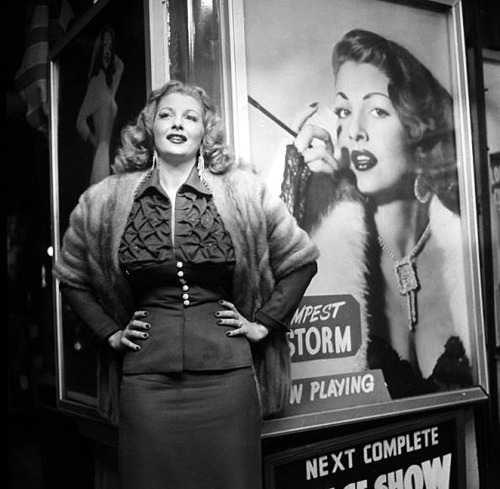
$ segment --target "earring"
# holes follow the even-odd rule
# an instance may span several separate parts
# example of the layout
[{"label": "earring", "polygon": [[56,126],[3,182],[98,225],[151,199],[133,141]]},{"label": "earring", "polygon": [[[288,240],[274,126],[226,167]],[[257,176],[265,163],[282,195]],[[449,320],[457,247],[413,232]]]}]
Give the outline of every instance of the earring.
[{"label": "earring", "polygon": [[157,154],[157,152],[155,148],[153,152],[152,163],[152,169],[154,169],[158,167]]},{"label": "earring", "polygon": [[421,191],[422,182],[423,178],[421,174],[417,174],[417,175],[414,182],[414,193],[416,198],[420,203],[424,204],[428,202],[431,196],[431,192],[427,189],[425,194],[422,194]]},{"label": "earring", "polygon": [[197,169],[200,180],[206,187],[208,187],[208,183],[206,177],[205,161],[201,149],[198,156],[197,167]]}]

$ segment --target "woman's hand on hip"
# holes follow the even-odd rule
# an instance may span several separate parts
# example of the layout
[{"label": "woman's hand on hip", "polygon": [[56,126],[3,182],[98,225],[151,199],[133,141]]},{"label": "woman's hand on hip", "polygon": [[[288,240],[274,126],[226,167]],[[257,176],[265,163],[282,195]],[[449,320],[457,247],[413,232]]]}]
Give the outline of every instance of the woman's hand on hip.
[{"label": "woman's hand on hip", "polygon": [[116,332],[108,338],[108,342],[113,349],[120,351],[124,351],[130,349],[137,351],[142,347],[136,342],[145,340],[150,337],[147,331],[151,328],[150,324],[141,320],[148,315],[148,311],[136,311],[130,321],[124,329]]},{"label": "woman's hand on hip", "polygon": [[227,301],[221,300],[220,303],[224,309],[216,312],[217,322],[220,326],[230,327],[235,328],[226,332],[226,336],[233,337],[244,336],[251,342],[257,342],[265,338],[269,333],[269,329],[263,325],[258,323],[249,321],[239,313],[236,307],[231,303]]},{"label": "woman's hand on hip", "polygon": [[[339,169],[339,163],[334,156],[334,146],[329,132],[322,127],[308,121],[318,110],[319,104],[312,104],[298,116],[296,125],[298,129],[298,133],[294,143],[299,153],[301,153],[305,162],[312,172],[321,172],[330,174]],[[320,140],[324,144],[312,145],[313,140]]]}]

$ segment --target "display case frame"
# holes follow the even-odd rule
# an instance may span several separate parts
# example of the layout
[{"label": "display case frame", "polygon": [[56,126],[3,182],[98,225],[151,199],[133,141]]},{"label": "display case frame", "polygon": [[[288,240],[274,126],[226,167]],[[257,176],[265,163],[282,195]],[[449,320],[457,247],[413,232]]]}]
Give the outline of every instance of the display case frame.
[{"label": "display case frame", "polygon": [[[254,162],[257,170],[272,188],[276,188],[275,177],[282,174],[275,162],[284,159],[284,147],[293,141],[294,115],[313,100],[327,99],[331,83],[330,52],[333,42],[351,28],[370,27],[382,34],[408,41],[409,47],[415,48],[415,39],[422,39],[422,25],[426,26],[426,42],[418,45],[418,55],[431,62],[437,57],[436,76],[450,92],[453,102],[461,218],[464,275],[467,279],[467,316],[474,383],[472,387],[397,399],[369,396],[342,403],[328,403],[264,421],[262,435],[268,437],[366,420],[427,411],[448,406],[466,405],[486,400],[488,395],[488,375],[486,358],[476,197],[466,65],[466,51],[463,31],[462,4],[460,0],[395,1],[389,0],[320,0],[295,2],[293,12],[278,2],[265,2],[266,6],[277,11],[280,15],[267,15],[257,12],[259,3],[252,0],[218,0],[210,3],[210,14],[219,24],[209,32],[216,36],[211,45],[217,59],[212,72],[208,64],[198,75],[195,68],[196,52],[203,58],[202,43],[195,40],[196,30],[193,2],[188,2],[183,44],[188,47],[180,55],[179,66],[184,66],[186,81],[202,85],[208,75],[227,127],[229,143],[234,147],[237,159]],[[62,174],[68,163],[75,176],[79,167],[71,157],[61,154],[61,149],[71,150],[74,128],[64,123],[62,110],[75,103],[75,93],[83,91],[84,83],[80,80],[78,90],[73,90],[72,97],[64,97],[65,56],[90,32],[94,32],[106,16],[119,16],[118,0],[99,0],[67,33],[50,53],[51,132],[50,137],[54,260],[58,258],[63,234],[69,214],[87,183],[82,183],[68,195],[68,185]],[[173,55],[169,3],[143,0],[141,16],[127,17],[126,28],[137,25],[144,44],[139,61],[129,60],[143,81],[129,86],[135,91],[125,107],[131,115],[141,107],[149,90],[169,79]],[[70,387],[67,349],[76,346],[72,338],[68,347],[67,320],[58,282],[54,280],[54,305],[56,313],[57,386],[59,407],[69,411],[96,417],[96,397]],[[272,56],[268,68],[280,65],[288,73],[261,69],[258,52]],[[308,30],[306,19],[310,19],[316,31],[334,33],[321,37],[326,46],[322,56],[321,45]],[[86,71],[89,56],[73,57],[82,73]],[[77,367],[79,378],[95,378],[85,367],[85,362]],[[319,381],[328,374],[323,371],[314,372],[314,364],[308,379]],[[291,131],[286,131],[264,114],[268,110]],[[258,51],[252,41],[260,37],[268,48]],[[386,23],[383,12],[394,14],[394,22]],[[123,51],[126,73],[129,54]],[[87,363],[96,366],[91,357]],[[275,29],[268,28],[269,20]],[[83,327],[77,330],[85,335]]]},{"label": "display case frame", "polygon": [[[113,152],[118,144],[121,128],[135,117],[143,106],[149,91],[165,82],[169,77],[168,26],[168,11],[165,3],[152,0],[101,0],[92,5],[71,26],[49,53],[51,196],[53,261],[58,259],[64,233],[69,223],[69,216],[81,195],[91,183],[91,164],[97,153],[92,151],[92,145],[78,136],[77,119],[85,102],[90,100],[88,113],[98,105],[97,96],[90,94],[92,76],[90,67],[100,34],[105,26],[111,26],[114,53],[122,63],[120,78],[114,93],[114,107],[106,110],[116,112],[109,140],[109,164],[111,168]],[[58,409],[85,417],[100,419],[97,407],[97,375],[98,365],[96,345],[88,327],[82,323],[65,302],[61,294],[58,280],[53,280],[56,353],[56,384]],[[114,74],[119,72],[116,60]],[[87,123],[92,124],[90,114]]]}]

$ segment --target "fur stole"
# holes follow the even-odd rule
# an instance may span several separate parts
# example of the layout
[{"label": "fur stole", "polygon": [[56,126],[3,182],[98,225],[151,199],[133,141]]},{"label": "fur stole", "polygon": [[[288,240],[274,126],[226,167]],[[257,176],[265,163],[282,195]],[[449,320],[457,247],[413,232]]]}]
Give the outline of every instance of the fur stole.
[{"label": "fur stole", "polygon": [[[222,176],[206,174],[216,206],[233,241],[236,257],[236,265],[233,279],[234,301],[239,310],[250,320],[270,296],[276,281],[304,265],[315,261],[318,256],[317,248],[288,212],[283,202],[272,194],[255,174],[235,168]],[[54,267],[54,276],[60,281],[74,287],[92,290],[103,307],[122,328],[126,325],[133,312],[130,307],[133,303],[128,285],[118,266],[118,247],[132,205],[134,193],[147,172],[136,172],[112,176],[89,188],[81,197],[70,218],[70,225],[64,237],[62,249]],[[265,340],[252,346],[256,376],[258,382],[263,415],[268,416],[281,410],[288,401],[290,378],[290,354],[286,332],[272,331]],[[118,421],[118,389],[120,377],[120,356],[104,345],[100,348],[98,371],[98,402],[100,415],[116,424]]]},{"label": "fur stole", "polygon": [[[330,204],[314,222],[309,233],[313,241],[319,249],[318,272],[309,285],[305,295],[349,294],[359,303],[361,319],[361,348],[351,357],[322,361],[322,368],[330,375],[364,370],[369,368],[367,354],[373,322],[382,318],[373,318],[370,313],[373,299],[371,289],[375,284],[367,282],[370,273],[368,255],[371,239],[367,211],[363,202],[347,190],[349,182],[335,182],[338,187],[344,185],[346,190],[337,193],[334,199],[329,189]],[[447,303],[442,306],[449,308],[455,336],[459,337],[464,347],[467,358],[471,358],[471,348],[469,336],[461,225],[460,217],[445,207],[435,195],[429,205],[429,219],[432,236],[443,259],[440,265]],[[292,365],[293,377],[301,376],[300,366]],[[318,187],[314,189],[317,196]]]},{"label": "fur stole", "polygon": [[[373,224],[364,200],[357,189],[354,177],[350,171],[340,171],[333,175],[311,172],[293,145],[288,145],[286,153],[286,161],[282,189],[282,197],[289,209],[296,217],[301,227],[307,231],[319,249],[318,272],[309,285],[305,295],[349,294],[359,303],[361,324],[361,348],[351,357],[321,361],[321,369],[330,375],[369,369],[368,354],[371,335],[375,321],[386,321],[383,303],[376,303],[378,317],[374,313],[374,289],[380,289],[382,277],[373,277],[374,265],[370,261],[376,239],[373,235]],[[438,197],[434,196],[429,204],[429,218],[431,234],[442,259],[440,264],[446,300],[444,307],[449,308],[455,336],[459,337],[464,347],[466,356],[470,358],[471,350],[468,327],[468,315],[466,298],[464,260],[460,217],[445,207]],[[293,379],[308,376],[300,365],[292,364]]]}]

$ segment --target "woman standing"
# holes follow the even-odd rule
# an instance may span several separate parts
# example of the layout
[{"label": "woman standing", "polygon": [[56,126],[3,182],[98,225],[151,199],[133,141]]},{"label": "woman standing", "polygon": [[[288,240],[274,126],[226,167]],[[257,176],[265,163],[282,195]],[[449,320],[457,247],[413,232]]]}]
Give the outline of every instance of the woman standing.
[{"label": "woman standing", "polygon": [[100,407],[103,414],[117,422],[117,385],[122,371],[119,411],[119,452],[122,487],[135,489],[219,487],[237,489],[261,487],[260,429],[262,416],[278,413],[288,402],[290,358],[286,333],[292,315],[316,269],[317,250],[289,213],[281,200],[275,199],[253,173],[237,166],[225,145],[222,127],[212,102],[202,89],[173,81],[152,93],[136,121],[122,131],[122,144],[115,161],[115,174],[85,192],[73,213],[55,272],[67,301],[100,339]]},{"label": "woman standing", "polygon": [[[451,97],[430,72],[405,48],[374,33],[356,29],[346,34],[334,48],[332,60],[335,79],[334,111],[336,115],[335,143],[327,130],[312,123],[317,106],[308,109],[294,147],[288,148],[283,194],[303,228],[307,230],[320,249],[319,271],[307,294],[352,293],[361,304],[364,345],[351,363],[344,361],[343,368],[381,368],[392,397],[399,397],[471,386],[470,355],[457,184],[457,177]],[[309,145],[315,138],[323,141],[322,145]]]},{"label": "woman standing", "polygon": [[101,31],[95,42],[89,73],[89,80],[86,93],[78,114],[76,126],[81,138],[92,145],[94,153],[90,181],[91,186],[110,174],[110,147],[114,124],[117,113],[117,107],[115,96],[120,83],[124,67],[122,60],[115,54],[115,41],[114,32],[109,26],[105,26]]}]

